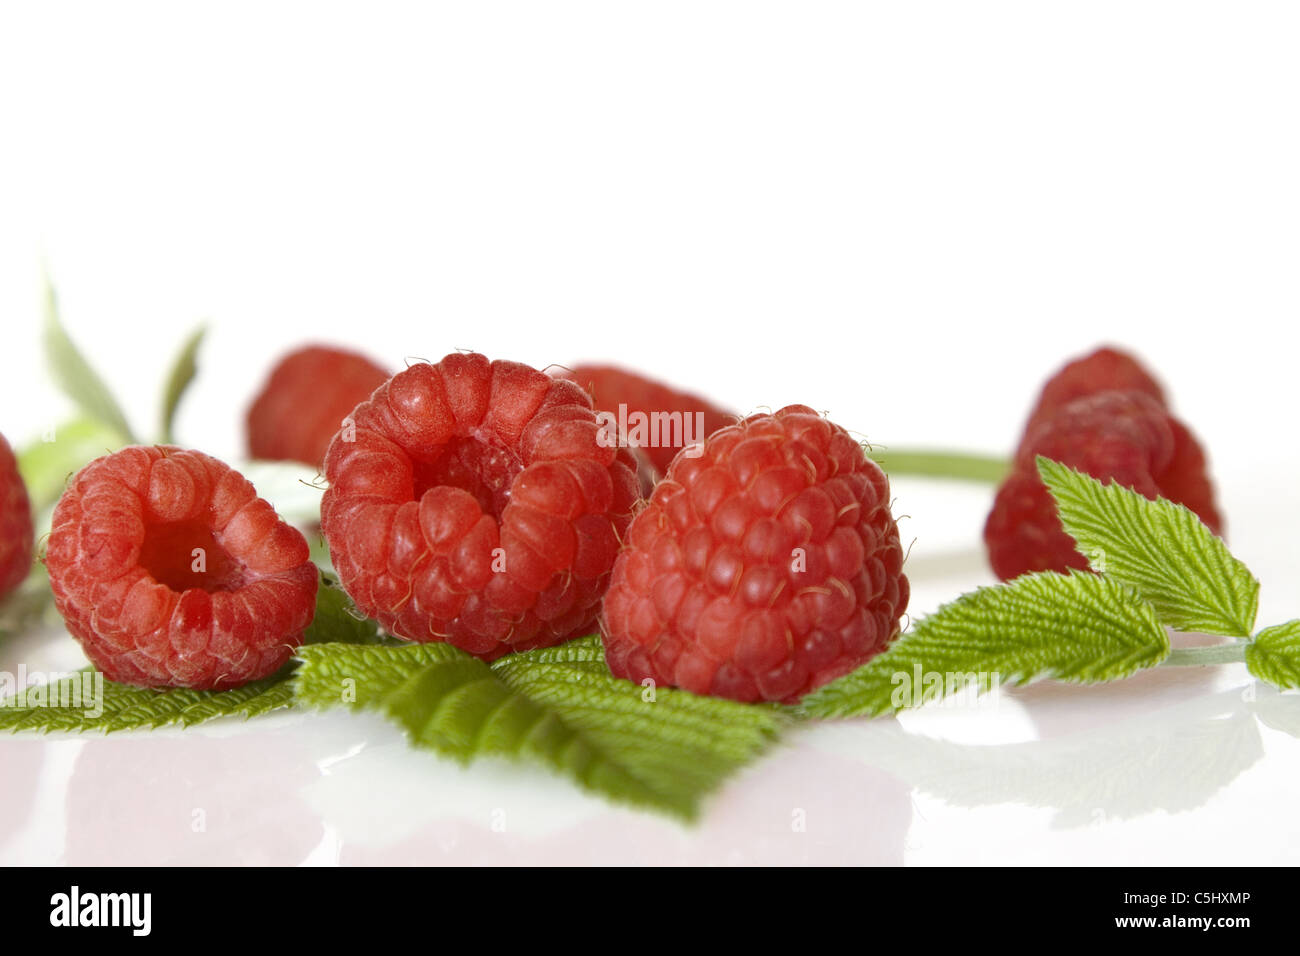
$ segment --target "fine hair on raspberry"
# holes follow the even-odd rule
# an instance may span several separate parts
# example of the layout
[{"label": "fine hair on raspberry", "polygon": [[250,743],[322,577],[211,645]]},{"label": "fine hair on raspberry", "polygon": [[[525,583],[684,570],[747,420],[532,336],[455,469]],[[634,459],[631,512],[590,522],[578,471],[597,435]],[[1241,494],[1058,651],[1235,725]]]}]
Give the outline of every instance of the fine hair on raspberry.
[{"label": "fine hair on raspberry", "polygon": [[883,650],[897,636],[910,593],[886,476],[846,431],[805,406],[789,406],[771,414],[755,415],[710,435],[699,456],[680,455],[628,531],[627,546],[619,556],[605,604],[602,630],[609,668],[617,676],[746,701],[790,701],[850,671]]},{"label": "fine hair on raspberry", "polygon": [[453,353],[435,364],[417,363],[393,377],[353,412],[354,428],[339,432],[326,454],[322,528],[341,582],[359,608],[393,634],[416,642],[446,641],[486,660],[510,651],[554,644],[592,629],[617,551],[638,497],[635,463],[628,449],[612,447],[604,438],[589,396],[578,386],[514,361],[491,361],[477,353]]},{"label": "fine hair on raspberry", "polygon": [[141,686],[224,690],[274,674],[288,661],[313,617],[319,576],[303,534],[284,522],[241,474],[207,454],[168,446],[130,447],[93,461],[73,477],[55,509],[45,557],[56,604],[73,636],[80,642],[91,662],[111,680]]}]

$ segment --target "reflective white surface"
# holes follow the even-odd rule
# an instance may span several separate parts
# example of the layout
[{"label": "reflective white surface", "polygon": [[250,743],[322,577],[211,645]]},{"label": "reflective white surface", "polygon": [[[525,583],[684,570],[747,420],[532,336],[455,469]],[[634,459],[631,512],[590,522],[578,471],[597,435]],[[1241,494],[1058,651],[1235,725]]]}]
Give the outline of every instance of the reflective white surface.
[{"label": "reflective white surface", "polygon": [[[101,736],[0,739],[7,773],[0,795],[0,863],[304,864],[573,863],[811,863],[940,864],[967,863],[1295,863],[1299,844],[1300,695],[1276,693],[1233,665],[1212,669],[1162,669],[1098,688],[1040,684],[982,699],[941,703],[896,719],[835,722],[797,730],[719,791],[694,827],[608,804],[540,768],[492,760],[464,767],[408,747],[395,727],[370,714],[286,712],[252,721]],[[910,520],[917,539],[907,565],[916,585],[917,614],[987,579],[979,553],[959,547],[978,528],[983,489],[901,480],[895,488],[926,521]],[[77,663],[76,647],[65,636],[6,645],[0,660],[54,668]]]}]

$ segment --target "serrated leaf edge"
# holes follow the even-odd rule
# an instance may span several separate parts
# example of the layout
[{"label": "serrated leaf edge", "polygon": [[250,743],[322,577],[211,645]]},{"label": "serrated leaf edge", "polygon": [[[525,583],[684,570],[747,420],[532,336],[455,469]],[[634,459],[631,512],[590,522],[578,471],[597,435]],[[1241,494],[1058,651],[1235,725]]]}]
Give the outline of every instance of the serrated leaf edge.
[{"label": "serrated leaf edge", "polygon": [[[1088,552],[1100,537],[1124,538],[1133,549],[1139,549],[1145,564],[1156,567],[1168,563],[1170,549],[1177,552],[1176,567],[1191,569],[1201,587],[1187,587],[1184,600],[1176,605],[1165,599],[1168,589],[1158,578],[1137,574],[1115,574],[1108,559],[1098,570],[1130,585],[1155,606],[1163,621],[1178,630],[1208,633],[1245,639],[1252,633],[1258,609],[1259,583],[1246,566],[1231,554],[1223,540],[1211,532],[1193,511],[1164,497],[1153,501],[1120,484],[1107,483],[1040,455],[1037,460],[1039,473],[1057,504],[1058,515],[1066,532],[1079,543],[1081,553],[1094,565],[1094,559]],[[1174,522],[1185,537],[1181,540],[1167,535],[1152,536],[1144,525],[1165,521]],[[1126,527],[1119,532],[1101,518],[1110,510],[1122,516]],[[1203,585],[1218,580],[1227,586],[1230,596]],[[1196,541],[1201,546],[1195,549],[1186,548],[1185,540]],[[1214,598],[1221,597],[1237,606],[1230,607]],[[1241,580],[1249,582],[1243,590],[1235,585]]]}]

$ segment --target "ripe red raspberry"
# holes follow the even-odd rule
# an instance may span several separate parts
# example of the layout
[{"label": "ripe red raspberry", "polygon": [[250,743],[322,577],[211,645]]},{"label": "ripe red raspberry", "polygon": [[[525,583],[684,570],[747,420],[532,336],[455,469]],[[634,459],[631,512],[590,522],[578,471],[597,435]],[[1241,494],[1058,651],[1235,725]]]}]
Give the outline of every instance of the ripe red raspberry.
[{"label": "ripe red raspberry", "polygon": [[1134,356],[1111,347],[1102,347],[1087,355],[1068,363],[1047,381],[1025,427],[1026,437],[1038,421],[1049,416],[1077,399],[1108,391],[1124,391],[1139,392],[1153,399],[1162,406],[1167,405],[1162,387]]},{"label": "ripe red raspberry", "polygon": [[360,354],[328,346],[308,346],[289,353],[275,366],[247,413],[248,452],[253,459],[294,461],[320,467],[330,441],[352,411],[389,377],[389,373]]},{"label": "ripe red raspberry", "polygon": [[638,495],[632,454],[605,441],[588,396],[574,383],[552,378],[523,364],[490,360],[479,354],[451,354],[435,365],[420,363],[398,374],[354,411],[355,433],[340,432],[331,445],[324,464],[330,487],[322,500],[322,528],[341,582],[359,608],[394,634],[417,642],[446,641],[487,660],[510,651],[557,644],[592,627],[617,550]]},{"label": "ripe red raspberry", "polygon": [[1028,431],[1017,454],[1012,472],[1000,487],[984,533],[993,571],[1004,581],[1030,571],[1084,569],[1090,564],[1061,525],[1054,501],[1037,472],[1037,455],[1053,459],[1108,483],[1116,482],[1149,498],[1163,497],[1190,507],[1217,534],[1222,523],[1214,503],[1201,450],[1186,428],[1176,421],[1154,397],[1139,391],[1105,391],[1073,400],[1049,414],[1039,415]]},{"label": "ripe red raspberry", "polygon": [[1163,497],[1184,505],[1197,514],[1206,525],[1217,534],[1224,535],[1225,522],[1217,506],[1214,489],[1208,475],[1208,465],[1202,447],[1187,427],[1174,417],[1168,416],[1167,421],[1173,435],[1173,451],[1169,462],[1161,474],[1155,477]]},{"label": "ripe red raspberry", "polygon": [[93,664],[111,680],[140,686],[227,689],[273,674],[288,660],[313,616],[319,576],[302,534],[282,521],[242,475],[210,456],[169,446],[130,447],[93,461],[74,476],[55,509],[45,557],[56,605]]},{"label": "ripe red raspberry", "polygon": [[6,597],[22,583],[31,568],[33,556],[33,520],[30,501],[13,452],[5,438],[0,434],[0,599]]},{"label": "ripe red raspberry", "polygon": [[602,629],[608,664],[614,675],[745,701],[790,701],[853,669],[885,648],[897,633],[909,596],[897,526],[891,514],[888,479],[846,432],[805,406],[788,406],[775,413],[755,415],[712,434],[698,457],[679,456],[631,526],[605,601]]},{"label": "ripe red raspberry", "polygon": [[[697,396],[679,391],[665,384],[616,367],[593,365],[582,365],[559,372],[561,376],[577,383],[590,393],[596,410],[618,417],[621,405],[634,429],[637,419],[653,424],[653,428],[647,427],[645,442],[630,442],[656,470],[655,478],[666,473],[671,462],[684,445],[700,441],[719,429],[736,421],[736,416]],[[702,416],[703,429],[695,428],[697,414]]]}]

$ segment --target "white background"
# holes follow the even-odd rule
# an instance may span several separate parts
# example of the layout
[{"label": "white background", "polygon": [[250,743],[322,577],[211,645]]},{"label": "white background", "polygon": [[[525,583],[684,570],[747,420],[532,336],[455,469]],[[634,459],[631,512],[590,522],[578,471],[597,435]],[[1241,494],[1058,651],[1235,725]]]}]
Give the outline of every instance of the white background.
[{"label": "white background", "polygon": [[[0,22],[0,430],[18,444],[66,416],[39,363],[39,263],[49,263],[70,329],[148,434],[165,365],[192,324],[210,322],[201,378],[181,411],[180,440],[226,458],[242,454],[242,415],[260,377],[281,350],[310,339],[352,344],[391,366],[465,347],[536,364],[610,358],[691,387],[741,411],[802,401],[885,446],[943,445],[997,453],[1013,444],[1035,388],[1065,358],[1110,340],[1143,353],[1211,452],[1234,548],[1263,579],[1262,622],[1300,614],[1293,354],[1300,299],[1300,8],[1288,3],[853,3],[78,4],[4,2]],[[1107,836],[1050,826],[1013,794],[991,811],[936,810],[918,789],[900,823],[915,862],[1019,859],[1011,836],[1031,832],[1046,861],[1256,859],[1233,821],[1297,789],[1294,739],[1265,731],[1271,752],[1236,782],[1238,806],[1205,801],[1180,816],[1197,845],[1162,827],[1164,796],[1119,834],[1084,811]],[[917,561],[955,549],[967,558],[915,576],[917,614],[988,578],[972,555],[988,493],[896,482]],[[1140,708],[1141,687],[1080,698],[1030,697],[1029,739],[1060,706],[1087,728],[1111,706]],[[57,858],[64,811],[46,809],[13,859]],[[724,845],[680,834],[683,858],[728,859]],[[826,845],[875,859],[856,830]],[[763,766],[774,779],[808,773],[789,756]],[[977,716],[936,732],[983,740]],[[1213,679],[1237,687],[1245,673],[1226,667]],[[1141,759],[1127,778],[1163,773]],[[981,812],[1005,815],[1007,839],[995,827]],[[516,794],[520,777],[503,771],[499,784]],[[801,859],[794,849],[755,859]]]}]

